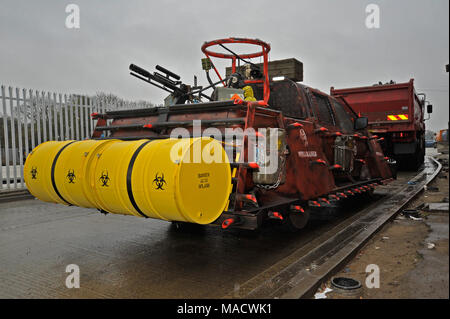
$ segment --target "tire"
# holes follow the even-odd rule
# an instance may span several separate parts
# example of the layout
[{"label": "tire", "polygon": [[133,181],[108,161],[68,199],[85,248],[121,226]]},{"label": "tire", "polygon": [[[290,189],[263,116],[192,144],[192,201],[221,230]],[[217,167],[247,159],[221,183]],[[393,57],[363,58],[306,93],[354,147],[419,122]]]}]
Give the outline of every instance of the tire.
[{"label": "tire", "polygon": [[424,149],[422,146],[422,143],[418,141],[417,144],[416,151],[412,154],[408,156],[402,156],[402,158],[398,160],[399,166],[400,169],[410,171],[417,171],[421,167],[424,162],[424,158],[425,154]]},{"label": "tire", "polygon": [[414,169],[415,171],[419,170],[422,165],[423,165],[425,156],[425,148],[424,143],[425,143],[424,139],[421,139],[420,145],[418,145],[419,147],[417,151],[416,158],[416,160]]},{"label": "tire", "polygon": [[310,214],[310,210],[308,209],[304,209],[306,210],[302,213],[293,212],[289,212],[283,223],[283,229],[289,232],[296,232],[300,230],[301,229],[305,228],[308,222]]},{"label": "tire", "polygon": [[204,231],[205,227],[205,225],[198,224],[185,222],[176,221],[172,221],[171,224],[171,230],[177,232],[197,233],[200,233]]},{"label": "tire", "polygon": [[420,168],[421,164],[421,156],[420,151],[415,153],[412,162],[411,160],[410,168],[412,171],[416,171]]}]

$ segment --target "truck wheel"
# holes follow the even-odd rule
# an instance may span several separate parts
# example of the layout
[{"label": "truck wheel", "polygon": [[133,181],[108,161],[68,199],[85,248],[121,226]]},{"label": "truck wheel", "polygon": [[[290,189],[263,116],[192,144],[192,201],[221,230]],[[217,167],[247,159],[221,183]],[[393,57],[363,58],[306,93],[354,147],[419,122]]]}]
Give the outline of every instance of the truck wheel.
[{"label": "truck wheel", "polygon": [[414,160],[413,162],[412,160],[412,169],[415,171],[419,170],[424,161],[424,157],[421,151],[419,149],[419,151],[415,153]]},{"label": "truck wheel", "polygon": [[421,144],[420,142],[420,146],[418,150],[416,166],[415,170],[417,170],[421,167],[424,162],[425,154],[424,140],[423,139]]},{"label": "truck wheel", "polygon": [[194,233],[203,232],[205,228],[205,225],[176,221],[172,221],[171,224],[171,230],[177,232],[181,232]]},{"label": "truck wheel", "polygon": [[420,160],[420,164],[421,166],[424,162],[425,158],[426,147],[425,146],[425,139],[423,136],[422,141],[421,148],[420,155],[421,153]]},{"label": "truck wheel", "polygon": [[420,168],[424,161],[424,149],[421,144],[421,142],[417,142],[417,144],[416,151],[412,154],[408,156],[403,157],[400,161],[400,167],[404,167],[407,170],[413,171],[417,171]]},{"label": "truck wheel", "polygon": [[396,161],[392,161],[388,162],[388,165],[391,172],[393,178],[396,179],[397,179],[398,166],[398,162]]},{"label": "truck wheel", "polygon": [[283,228],[287,231],[291,232],[295,232],[305,227],[306,226],[309,219],[310,211],[309,209],[305,209],[304,213],[291,212],[288,214],[283,223]]}]

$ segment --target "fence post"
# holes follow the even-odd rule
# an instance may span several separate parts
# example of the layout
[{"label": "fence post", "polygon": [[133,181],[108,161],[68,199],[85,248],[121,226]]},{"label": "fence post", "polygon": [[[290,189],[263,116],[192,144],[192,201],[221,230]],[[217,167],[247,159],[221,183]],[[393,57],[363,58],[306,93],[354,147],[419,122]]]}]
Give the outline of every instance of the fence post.
[{"label": "fence post", "polygon": [[90,136],[89,135],[89,116],[90,116],[88,108],[89,98],[86,96],[85,95],[83,102],[83,116],[84,122],[83,120],[84,126],[84,135],[87,140]]},{"label": "fence post", "polygon": [[58,100],[59,118],[59,125],[60,131],[59,129],[60,135],[60,140],[63,141],[66,139],[64,131],[64,112],[62,104],[62,95],[60,92],[58,95]]},{"label": "fence post", "polygon": [[26,159],[29,153],[29,137],[30,139],[28,132],[28,111],[26,95],[26,91],[24,88],[22,91],[23,96],[24,116],[24,125],[25,145],[25,157]]},{"label": "fence post", "polygon": [[37,145],[41,144],[42,143],[41,128],[41,113],[39,110],[40,98],[39,93],[36,89],[35,105],[34,109],[36,113],[37,133]]},{"label": "fence post", "polygon": [[34,149],[36,145],[35,142],[35,128],[34,130],[35,124],[35,114],[34,110],[35,110],[33,102],[33,92],[30,88],[29,93],[30,112],[30,133],[31,135],[32,149]]},{"label": "fence post", "polygon": [[[52,105],[52,111],[54,116],[53,120],[53,128],[55,136],[54,140],[56,141],[60,140],[58,132],[58,123],[57,121],[58,117],[57,106],[56,93],[52,93],[51,95]],[[50,93],[48,93],[49,95],[49,99],[50,97]]]},{"label": "fence post", "polygon": [[[16,88],[16,101],[17,119],[18,137],[19,161],[20,173],[19,171],[20,181],[21,187],[24,187],[24,183],[23,164],[23,146],[22,125],[22,108],[20,102],[20,93],[19,88]],[[17,171],[16,166],[14,169],[15,173]]]},{"label": "fence post", "polygon": [[[2,95],[3,117],[4,140],[5,156],[5,166],[6,172],[5,170],[6,180],[6,185],[8,189],[10,188],[10,184],[9,153],[9,140],[8,127],[8,123],[7,119],[8,117],[6,101],[5,92],[5,86],[2,85],[1,88]],[[3,178],[2,180],[2,189],[3,187]],[[2,169],[3,171],[3,167],[2,165]]]},{"label": "fence post", "polygon": [[68,103],[67,94],[64,94],[64,103],[65,121],[65,130],[66,128],[65,140],[69,140],[71,139],[69,133],[69,110]]},{"label": "fence post", "polygon": [[[46,102],[46,114],[48,114],[47,119],[47,120],[43,121],[46,123],[46,127],[48,122],[48,127],[49,131],[48,140],[53,140],[53,134],[52,119],[53,121],[52,114],[53,102],[51,99],[51,97],[50,92],[47,92],[46,97],[47,95]],[[55,132],[55,136],[57,135]],[[44,96],[45,98],[45,93]]]},{"label": "fence post", "polygon": [[69,107],[70,125],[70,133],[71,133],[70,137],[73,141],[75,139],[74,126],[74,116],[73,101],[73,95],[70,95],[69,98],[68,109]]},{"label": "fence post", "polygon": [[75,115],[76,137],[76,140],[80,140],[80,106],[79,95],[74,95],[75,99],[74,101]]},{"label": "fence post", "polygon": [[46,141],[48,140],[47,135],[47,121],[48,117],[47,115],[48,107],[44,91],[41,91],[40,100],[41,100],[42,118],[43,135],[43,139],[42,142]]},{"label": "fence post", "polygon": [[86,121],[87,119],[86,127],[87,131],[86,132],[87,138],[90,139],[91,137],[91,133],[90,135],[91,129],[91,114],[92,98],[88,98],[86,108],[87,114]]},{"label": "fence post", "polygon": [[15,123],[15,113],[13,103],[13,88],[9,86],[9,90],[10,110],[11,116],[10,120],[11,124],[11,137],[12,159],[12,163],[14,183],[14,188],[17,188],[17,172],[16,168],[17,162],[16,146]]}]

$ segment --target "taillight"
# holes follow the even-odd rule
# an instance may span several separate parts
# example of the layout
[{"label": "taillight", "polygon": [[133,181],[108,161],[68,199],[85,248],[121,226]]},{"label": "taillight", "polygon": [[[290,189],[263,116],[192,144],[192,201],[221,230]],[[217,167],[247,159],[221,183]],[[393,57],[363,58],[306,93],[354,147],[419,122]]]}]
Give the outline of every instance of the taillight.
[{"label": "taillight", "polygon": [[414,132],[396,132],[392,134],[392,137],[395,139],[409,139],[413,137]]}]

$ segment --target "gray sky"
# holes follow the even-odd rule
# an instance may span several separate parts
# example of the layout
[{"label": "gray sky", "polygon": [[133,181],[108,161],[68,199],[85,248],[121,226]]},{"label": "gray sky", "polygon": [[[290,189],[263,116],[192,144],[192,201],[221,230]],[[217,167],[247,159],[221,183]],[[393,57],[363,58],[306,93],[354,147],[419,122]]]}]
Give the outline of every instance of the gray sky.
[{"label": "gray sky", "polygon": [[[427,98],[434,106],[434,112],[426,127],[436,130],[447,127],[449,115],[449,76],[444,67],[449,61],[449,0],[420,0],[370,1],[360,0],[258,1],[248,0],[244,2],[205,0],[190,1],[96,0],[49,1],[0,0],[0,84],[60,92],[92,94],[99,91],[110,92],[131,100],[149,100],[156,103],[161,103],[165,93],[128,75],[128,64],[135,63],[151,70],[158,63],[181,75],[185,82],[192,83],[193,74],[198,75],[200,83],[207,83],[199,61],[202,57],[200,47],[204,41],[232,36],[258,38],[268,42],[272,45],[271,60],[294,57],[304,63],[304,83],[328,92],[331,85],[337,88],[372,84],[381,81],[405,82],[414,77],[417,90],[427,93]],[[65,8],[70,2],[80,6],[80,29],[67,29],[65,25],[66,15]],[[365,8],[370,2],[380,6],[380,29],[367,29]]]}]

